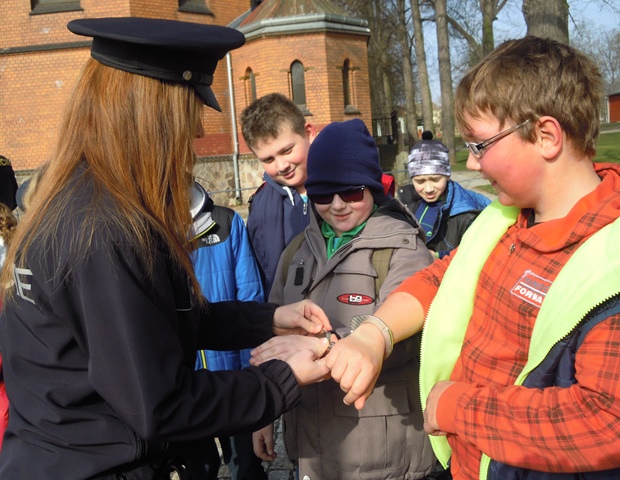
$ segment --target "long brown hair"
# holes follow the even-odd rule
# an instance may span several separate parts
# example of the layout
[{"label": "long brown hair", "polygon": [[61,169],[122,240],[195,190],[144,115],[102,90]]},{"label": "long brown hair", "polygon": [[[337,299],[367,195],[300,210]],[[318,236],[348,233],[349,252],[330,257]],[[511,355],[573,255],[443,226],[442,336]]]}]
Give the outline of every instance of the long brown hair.
[{"label": "long brown hair", "polygon": [[[189,198],[194,160],[192,146],[194,137],[202,132],[201,120],[202,104],[191,87],[161,81],[111,68],[91,59],[86,64],[64,114],[56,151],[38,188],[32,204],[17,229],[6,262],[9,266],[23,259],[34,238],[42,239],[45,245],[51,245],[51,253],[57,252],[56,235],[61,218],[77,206],[72,203],[72,178],[78,166],[83,165],[96,190],[91,205],[79,207],[88,209],[87,219],[105,218],[108,223],[121,231],[133,245],[148,274],[152,274],[155,236],[162,237],[172,259],[189,274],[196,291],[201,291],[193,271],[190,255],[192,247],[188,239],[191,225]],[[91,244],[97,223],[93,220],[83,224],[72,248],[78,257],[86,254]],[[2,284],[9,298],[12,268],[3,271]],[[103,193],[113,199],[114,212],[108,211],[101,200]]]}]

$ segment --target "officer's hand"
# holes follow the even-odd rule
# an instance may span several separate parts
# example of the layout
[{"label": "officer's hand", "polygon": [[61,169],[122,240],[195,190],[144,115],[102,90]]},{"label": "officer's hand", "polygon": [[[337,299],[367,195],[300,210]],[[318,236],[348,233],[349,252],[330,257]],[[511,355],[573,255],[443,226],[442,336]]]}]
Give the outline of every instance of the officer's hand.
[{"label": "officer's hand", "polygon": [[317,334],[326,331],[332,330],[331,325],[323,309],[310,300],[304,300],[299,302],[279,307],[275,310],[273,322],[273,331],[275,335],[304,334]]}]

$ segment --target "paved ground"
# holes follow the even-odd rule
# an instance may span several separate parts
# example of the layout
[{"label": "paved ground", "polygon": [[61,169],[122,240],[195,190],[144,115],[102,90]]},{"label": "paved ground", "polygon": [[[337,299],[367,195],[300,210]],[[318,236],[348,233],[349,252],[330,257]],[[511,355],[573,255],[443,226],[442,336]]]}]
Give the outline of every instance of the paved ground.
[{"label": "paved ground", "polygon": [[[282,430],[280,420],[277,420],[275,429],[276,433],[276,450],[278,457],[274,462],[263,462],[263,465],[267,473],[270,480],[295,480],[295,475],[293,465],[288,461],[285,450],[282,437]],[[222,465],[218,474],[219,480],[231,479],[231,476],[226,466]]]}]

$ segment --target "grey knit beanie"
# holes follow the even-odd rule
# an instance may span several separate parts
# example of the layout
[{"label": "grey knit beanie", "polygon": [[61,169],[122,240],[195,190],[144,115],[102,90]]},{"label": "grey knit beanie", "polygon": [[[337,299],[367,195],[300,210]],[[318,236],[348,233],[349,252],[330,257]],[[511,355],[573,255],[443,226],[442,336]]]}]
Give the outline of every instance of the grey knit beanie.
[{"label": "grey knit beanie", "polygon": [[411,150],[408,159],[407,167],[410,177],[422,175],[444,175],[449,177],[451,174],[451,169],[448,150],[442,142],[438,140],[424,140],[415,144]]}]

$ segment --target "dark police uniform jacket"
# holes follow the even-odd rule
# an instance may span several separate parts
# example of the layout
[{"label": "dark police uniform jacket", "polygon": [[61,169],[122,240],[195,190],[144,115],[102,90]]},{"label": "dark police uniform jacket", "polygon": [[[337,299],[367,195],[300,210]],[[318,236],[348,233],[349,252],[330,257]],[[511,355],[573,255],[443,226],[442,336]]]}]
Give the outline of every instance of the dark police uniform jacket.
[{"label": "dark police uniform jacket", "polygon": [[[243,431],[248,433],[268,424],[299,401],[299,388],[290,367],[282,361],[272,361],[259,368],[227,372],[194,371],[197,348],[238,349],[254,346],[269,338],[275,305],[232,302],[213,303],[200,308],[187,277],[172,263],[161,241],[152,253],[153,273],[149,278],[137,254],[115,224],[114,204],[110,201],[98,201],[100,215],[93,216],[85,207],[92,201],[94,189],[87,175],[76,175],[71,208],[62,219],[52,245],[45,245],[36,237],[23,267],[15,270],[15,296],[5,303],[0,322],[0,341],[6,385],[11,405],[8,428],[0,458],[0,479],[86,479],[135,461],[171,455],[200,455],[200,439]],[[72,245],[80,235],[85,222],[95,222],[96,227],[91,249],[79,259]]]}]

